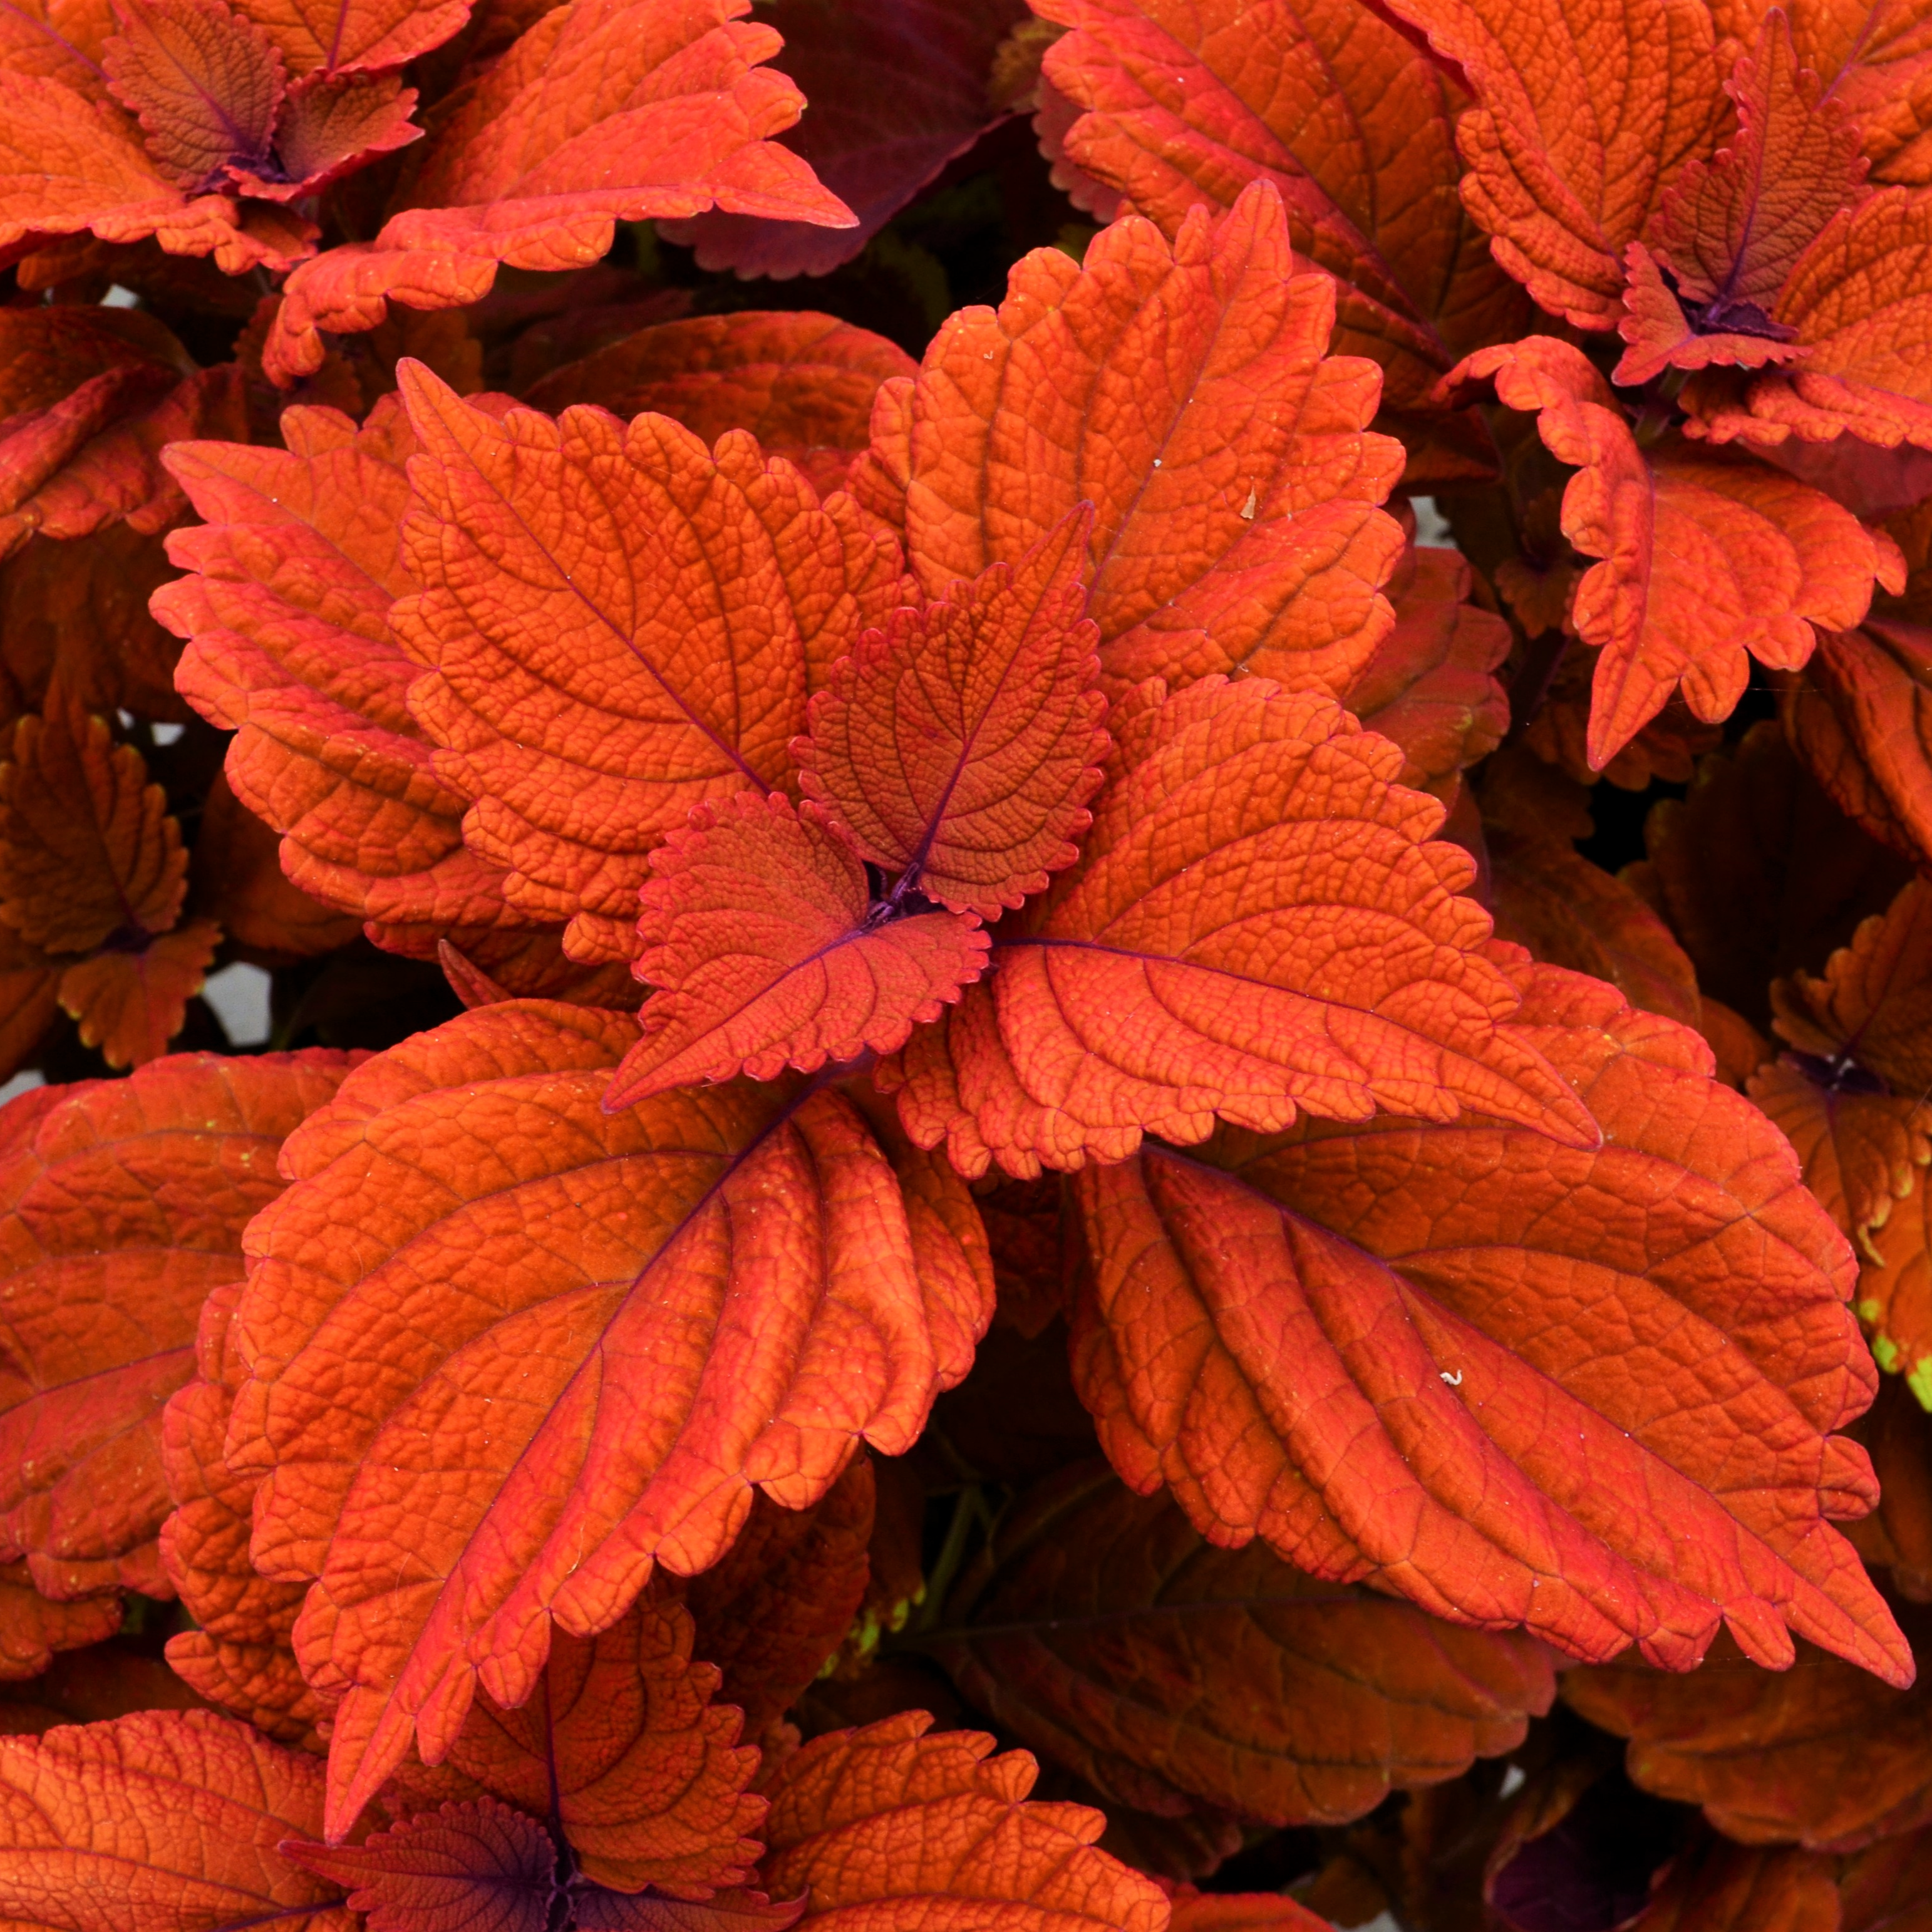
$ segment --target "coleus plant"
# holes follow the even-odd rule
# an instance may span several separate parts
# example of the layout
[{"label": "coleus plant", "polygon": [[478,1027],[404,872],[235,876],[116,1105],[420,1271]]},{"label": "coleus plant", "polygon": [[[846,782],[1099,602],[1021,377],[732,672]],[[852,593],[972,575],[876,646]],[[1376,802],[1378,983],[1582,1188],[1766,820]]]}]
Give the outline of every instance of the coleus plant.
[{"label": "coleus plant", "polygon": [[[23,0],[0,11],[0,1055],[44,1079],[0,1108],[6,1387],[0,1393],[0,1923],[199,1932],[281,1922],[382,1931],[1268,1927],[1902,1926],[1932,1874],[1932,1750],[1914,1663],[1932,1582],[1932,758],[1928,8],[1694,0],[980,0],[948,8],[796,0],[337,5]],[[237,1052],[200,990],[218,959],[272,974],[269,1038]],[[1647,790],[1642,858],[1612,872],[1594,824]]]}]

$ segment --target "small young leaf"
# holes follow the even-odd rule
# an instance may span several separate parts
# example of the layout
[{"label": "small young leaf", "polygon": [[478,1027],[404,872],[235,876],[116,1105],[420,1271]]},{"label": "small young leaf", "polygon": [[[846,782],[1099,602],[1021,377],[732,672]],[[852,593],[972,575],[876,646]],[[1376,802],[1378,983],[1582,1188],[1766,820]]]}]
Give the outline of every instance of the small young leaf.
[{"label": "small young leaf", "polygon": [[802,1071],[902,1046],[915,1023],[932,1020],[983,970],[988,940],[971,916],[932,910],[898,920],[874,920],[861,860],[811,805],[799,813],[782,795],[742,792],[692,809],[690,825],[652,854],[652,875],[640,894],[639,977],[657,988],[639,1014],[644,1036],[625,1057],[604,1100],[614,1109],[679,1087],[746,1073],[769,1080],[789,1064]]},{"label": "small young leaf", "polygon": [[810,705],[812,735],[794,746],[804,788],[863,857],[950,910],[994,920],[1076,860],[1075,838],[1092,820],[1084,802],[1100,785],[1108,741],[1100,724],[1105,701],[1096,689],[1097,627],[1085,618],[1080,576],[1091,515],[1075,511],[1013,566],[992,565],[973,584],[955,583],[940,600],[891,614],[883,632],[868,632]]}]

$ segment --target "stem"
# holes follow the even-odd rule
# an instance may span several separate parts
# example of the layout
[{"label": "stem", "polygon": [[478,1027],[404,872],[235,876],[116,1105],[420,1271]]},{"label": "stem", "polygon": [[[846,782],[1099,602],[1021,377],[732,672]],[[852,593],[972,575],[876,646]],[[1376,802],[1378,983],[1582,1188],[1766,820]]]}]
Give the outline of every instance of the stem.
[{"label": "stem", "polygon": [[964,1558],[974,1527],[988,1521],[982,1493],[978,1484],[972,1484],[958,1492],[945,1540],[938,1557],[926,1581],[925,1598],[911,1628],[922,1633],[935,1626]]}]

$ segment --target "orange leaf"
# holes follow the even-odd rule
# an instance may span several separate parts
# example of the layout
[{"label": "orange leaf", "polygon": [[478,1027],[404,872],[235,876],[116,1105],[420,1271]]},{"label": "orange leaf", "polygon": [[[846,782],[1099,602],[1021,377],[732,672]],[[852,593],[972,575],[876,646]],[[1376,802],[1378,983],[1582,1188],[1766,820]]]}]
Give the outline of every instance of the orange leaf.
[{"label": "orange leaf", "polygon": [[769,1786],[772,1802],[760,1882],[778,1897],[809,1892],[805,1924],[827,1917],[843,1932],[935,1932],[973,1922],[1034,1932],[1163,1932],[1169,1921],[1166,1900],[1156,1886],[1094,1847],[1106,1821],[1079,1804],[1024,1802],[1036,1776],[1034,1762],[1023,1751],[989,1756],[993,1739],[975,1732],[928,1732],[931,1718],[916,1712],[816,1739],[784,1762]]},{"label": "orange leaf", "polygon": [[[1928,1740],[1932,1738],[1932,1698],[1924,1688],[1894,1689],[1838,1659],[1806,1648],[1796,1667],[1777,1675],[1751,1667],[1729,1643],[1720,1642],[1702,1671],[1685,1678],[1660,1674],[1630,1663],[1564,1673],[1563,1699],[1594,1724],[1630,1740],[1627,1760],[1632,1780],[1655,1794],[1702,1806],[1708,1820],[1729,1838],[1753,1845],[1795,1842],[1814,1850],[1852,1850],[1876,1839],[1917,1829],[1932,1819],[1932,1774],[1928,1774]],[[1924,1612],[1905,1610],[1904,1623],[1922,1647],[1929,1628]]]},{"label": "orange leaf", "polygon": [[873,400],[883,382],[914,374],[916,365],[895,344],[868,331],[813,311],[748,311],[667,322],[645,329],[550,373],[524,392],[531,406],[556,413],[575,404],[595,403],[626,418],[647,410],[671,416],[710,445],[733,428],[749,431],[764,449],[807,466],[814,452],[838,452],[845,460],[867,443]]},{"label": "orange leaf", "polygon": [[242,10],[278,49],[291,76],[342,75],[362,72],[380,73],[400,66],[442,44],[461,26],[470,10],[470,0],[242,0]]},{"label": "orange leaf", "polygon": [[804,1510],[784,1510],[760,1496],[736,1540],[720,1562],[689,1581],[682,1597],[697,1625],[695,1652],[722,1670],[721,1699],[745,1712],[746,1737],[757,1742],[798,1700],[848,1634],[866,1592],[868,1575],[867,1546],[874,1525],[874,1475],[870,1460],[856,1460],[815,1506]]},{"label": "orange leaf", "polygon": [[316,230],[305,220],[243,208],[225,194],[202,194],[188,199],[147,152],[136,122],[107,96],[100,73],[73,62],[58,79],[18,68],[0,68],[0,249],[11,250],[34,238],[91,233],[105,242],[126,244],[153,238],[171,255],[212,255],[222,272],[236,275],[258,267],[280,273],[313,252]]},{"label": "orange leaf", "polygon": [[1518,996],[1482,952],[1490,922],[1473,901],[1458,897],[1474,869],[1462,850],[1430,841],[1443,816],[1438,802],[1396,786],[1402,754],[1320,697],[1288,694],[1265,680],[1211,679],[1164,701],[1154,685],[1115,712],[1118,762],[1077,866],[994,941],[994,971],[938,1027],[917,1033],[890,1070],[909,1130],[924,1144],[944,1139],[962,1172],[982,1172],[992,1157],[1016,1174],[1126,1157],[1147,1134],[1198,1142],[1221,1119],[1266,1132],[1286,1127],[1301,1112],[1355,1120],[1388,1108],[1449,1120],[1464,1111],[1514,1120],[1587,1146],[1597,1136],[1587,1110],[1535,1049],[1505,1027]]},{"label": "orange leaf", "polygon": [[272,378],[284,383],[321,366],[322,332],[355,333],[382,322],[390,299],[422,310],[460,305],[488,294],[500,263],[526,269],[574,269],[608,253],[616,222],[694,214],[706,208],[844,227],[854,218],[798,157],[769,138],[796,122],[804,102],[795,85],[760,64],[778,50],[778,38],[769,27],[740,23],[751,0],[574,0],[546,14],[451,105],[410,184],[411,206],[390,217],[373,242],[338,247],[291,276],[263,359]]},{"label": "orange leaf", "polygon": [[1932,1118],[1922,1119],[1922,1104],[1914,1094],[1894,1095],[1880,1090],[1879,1082],[1844,1077],[1816,1055],[1788,1053],[1754,1073],[1746,1090],[1792,1142],[1803,1165],[1807,1185],[1868,1261],[1877,1255],[1872,1237],[1889,1220],[1894,1202],[1910,1197],[1932,1156]]},{"label": "orange leaf", "polygon": [[[1842,103],[1858,128],[1876,179],[1921,184],[1927,179],[1922,86],[1932,58],[1924,0],[1784,0],[1800,65],[1831,80],[1831,96]],[[1763,11],[1763,0],[1712,0],[1712,12],[1720,34],[1748,42]]]},{"label": "orange leaf", "polygon": [[232,364],[196,372],[140,410],[120,414],[79,446],[57,472],[40,482],[24,500],[8,491],[6,514],[0,518],[0,555],[14,549],[36,532],[63,541],[88,536],[122,519],[138,534],[154,535],[179,518],[184,507],[181,493],[161,463],[164,446],[185,438],[206,436],[242,437],[248,430],[240,371]]},{"label": "orange leaf", "polygon": [[1397,411],[1425,409],[1432,382],[1461,356],[1484,342],[1520,333],[1522,297],[1492,261],[1486,237],[1450,198],[1461,172],[1454,123],[1467,100],[1426,56],[1350,0],[1177,5],[1174,0],[1044,0],[1040,11],[1073,29],[1048,52],[1045,70],[1052,85],[1086,111],[1064,137],[1066,154],[1173,236],[1193,205],[1228,208],[1252,179],[1270,180],[1282,194],[1294,250],[1337,279],[1337,348],[1374,358],[1385,370],[1384,404]]},{"label": "orange leaf", "polygon": [[32,528],[17,514],[93,440],[123,418],[149,407],[193,370],[193,364],[171,333],[141,312],[57,307],[5,310],[0,316],[0,512],[5,514],[4,548],[16,548]]},{"label": "orange leaf", "polygon": [[1040,889],[1078,856],[1073,839],[1092,822],[1084,802],[1099,788],[1109,742],[1100,723],[1106,704],[1095,689],[1096,626],[1084,617],[1080,571],[1091,517],[1076,511],[1012,566],[992,564],[974,583],[955,582],[940,600],[892,614],[884,631],[867,632],[810,704],[811,736],[794,745],[803,788],[866,860],[901,876],[900,889],[989,920]]},{"label": "orange leaf", "polygon": [[144,1064],[160,1055],[184,1024],[187,1001],[200,990],[221,937],[214,922],[197,920],[135,948],[109,946],[92,958],[66,967],[56,990],[61,1007],[77,1022],[82,1046],[98,1048],[110,1067],[118,1069]]},{"label": "orange leaf", "polygon": [[1003,1728],[1086,1779],[1107,1798],[1158,1814],[1198,1800],[1268,1825],[1344,1822],[1368,1813],[1396,1786],[1411,1787],[1458,1776],[1474,1758],[1511,1750],[1555,1695],[1547,1652],[1529,1639],[1462,1631],[1365,1592],[1338,1591],[1288,1566],[1258,1543],[1237,1552],[1205,1544],[1172,1499],[1137,1498],[1100,1462],[1071,1468],[1030,1492],[948,1603],[937,1652],[964,1694]]},{"label": "orange leaf", "polygon": [[1893,582],[1898,550],[1823,494],[1759,463],[1726,463],[1671,443],[1641,450],[1601,377],[1576,347],[1550,338],[1536,337],[1474,355],[1444,382],[1450,390],[1494,379],[1498,399],[1511,408],[1539,412],[1538,431],[1551,453],[1576,470],[1563,496],[1562,530],[1580,551],[1605,560],[1586,572],[1577,585],[1572,620],[1585,643],[1599,646],[1588,748],[1592,766],[1600,770],[1659,711],[1678,686],[1696,716],[1715,722],[1730,714],[1748,681],[1748,653],[1775,668],[1796,669],[1812,652],[1815,624],[1842,629],[1863,619],[1876,577]]},{"label": "orange leaf", "polygon": [[1492,238],[1495,256],[1544,308],[1585,328],[1612,329],[1618,320],[1624,250],[1659,208],[1662,191],[1686,163],[1709,152],[1729,117],[1708,14],[1700,0],[1560,0],[1534,7],[1513,0],[1383,0],[1389,12],[1426,32],[1431,47],[1460,68],[1479,104],[1458,123],[1457,143],[1470,171],[1461,184],[1463,203]]},{"label": "orange leaf", "polygon": [[652,855],[652,876],[640,894],[639,976],[656,988],[639,1015],[644,1035],[626,1056],[604,1103],[614,1109],[695,1082],[726,1080],[741,1071],[768,1080],[790,1065],[804,1071],[902,1046],[916,1022],[934,1019],[984,968],[988,940],[971,916],[932,910],[893,920],[890,902],[871,905],[861,860],[809,805],[801,815],[782,795],[742,793],[692,808],[690,826]]},{"label": "orange leaf", "polygon": [[166,1654],[176,1673],[203,1696],[283,1742],[319,1749],[320,1702],[300,1675],[292,1652],[292,1629],[304,1592],[299,1586],[270,1581],[254,1571],[248,1554],[256,1480],[237,1475],[226,1462],[224,1440],[235,1391],[247,1374],[232,1318],[244,1288],[238,1281],[213,1288],[202,1306],[196,1336],[196,1375],[170,1397],[160,1418],[162,1463],[175,1509],[161,1526],[159,1547],[165,1571],[195,1626],[170,1638]]},{"label": "orange leaf", "polygon": [[0,916],[31,943],[55,953],[88,952],[116,934],[136,946],[172,928],[184,896],[187,856],[160,785],[148,782],[146,764],[134,746],[115,746],[106,724],[57,693],[44,718],[23,717],[14,729],[10,760],[0,767]]},{"label": "orange leaf", "polygon": [[[1725,88],[1738,109],[1738,133],[1712,162],[1690,160],[1666,190],[1642,244],[1633,244],[1628,256],[1634,286],[1651,290],[1649,310],[1634,308],[1620,327],[1628,347],[1613,376],[1618,383],[1643,384],[1668,366],[1694,369],[1717,360],[1755,366],[1789,357],[1791,330],[1775,314],[1780,292],[1799,258],[1835,214],[1862,198],[1866,166],[1838,101],[1820,102],[1818,76],[1798,68],[1787,16],[1774,10],[1758,29],[1754,54],[1739,61]],[[1667,290],[1658,272],[1660,266],[1672,278]],[[1679,302],[1694,311],[1687,320]]]},{"label": "orange leaf", "polygon": [[1508,699],[1496,676],[1511,646],[1508,626],[1501,618],[1469,602],[1472,578],[1468,562],[1451,550],[1410,546],[1387,586],[1396,620],[1367,664],[1340,698],[1369,729],[1398,743],[1406,755],[1400,782],[1453,802],[1461,771],[1497,747],[1509,723]]},{"label": "orange leaf", "polygon": [[669,418],[644,415],[626,428],[598,410],[568,410],[560,422],[515,410],[500,424],[464,402],[418,364],[399,371],[422,451],[410,468],[417,506],[406,528],[405,554],[423,589],[391,614],[403,646],[435,670],[412,688],[410,712],[439,747],[436,775],[476,802],[464,824],[470,849],[507,871],[505,892],[530,922],[568,919],[566,950],[584,961],[628,957],[648,854],[700,802],[748,787],[764,793],[790,781],[789,742],[805,725],[807,692],[901,598],[898,557],[891,536],[841,494],[821,507],[802,476],[739,432],[721,439],[716,454]]},{"label": "orange leaf", "polygon": [[334,910],[290,881],[280,868],[277,840],[271,827],[238,800],[225,778],[218,774],[207,794],[191,858],[190,908],[210,917],[243,956],[270,968],[285,965],[351,942],[360,929],[355,919]]},{"label": "orange leaf", "polygon": [[1746,1101],[1712,1081],[1702,1042],[1580,976],[1531,967],[1518,1033],[1564,1069],[1605,1128],[1596,1153],[1510,1126],[1310,1122],[1289,1139],[1256,1144],[1228,1136],[1201,1157],[1150,1148],[1135,1165],[1088,1170],[1078,1182],[1094,1268],[1075,1328],[1076,1373],[1114,1466],[1143,1492],[1166,1482],[1196,1523],[1232,1541],[1258,1534],[1297,1565],[1338,1581],[1371,1578],[1436,1614],[1486,1627],[1519,1622],[1577,1656],[1604,1658],[1632,1642],[1672,1669],[1694,1666],[1721,1620],[1758,1660],[1781,1667],[1792,1657],[1790,1627],[1894,1683],[1910,1681],[1911,1654],[1832,1519],[1864,1515],[1876,1498],[1864,1450],[1832,1432],[1870,1402],[1874,1378],[1846,1300],[1852,1269],[1847,1245],[1804,1188],[1784,1141]]},{"label": "orange leaf", "polygon": [[1780,694],[1780,712],[1792,743],[1820,785],[1845,814],[1864,832],[1919,865],[1932,860],[1932,634],[1917,624],[1870,620],[1856,632],[1822,632],[1812,658]]},{"label": "orange leaf", "polygon": [[[480,1792],[555,1824],[574,1852],[574,1865],[592,1882],[630,1892],[646,1886],[683,1898],[702,1899],[748,1878],[761,1850],[754,1838],[766,1813],[765,1801],[746,1792],[760,1762],[757,1749],[738,1745],[741,1713],[716,1699],[720,1675],[711,1664],[692,1661],[693,1623],[686,1609],[653,1590],[615,1624],[591,1639],[560,1635],[553,1643],[536,1694],[520,1709],[503,1710],[485,1694],[476,1702],[441,1768],[464,1797]],[[403,1774],[405,1785],[438,1778],[411,1766]]]},{"label": "orange leaf", "polygon": [[292,1932],[355,1932],[338,1888],[304,1872],[277,1849],[281,1840],[318,1828],[322,1798],[322,1768],[315,1759],[286,1750],[234,1721],[206,1712],[146,1712],[83,1727],[62,1727],[41,1738],[0,1737],[0,1783],[7,1796],[0,1835],[0,1920],[26,1926],[64,1925],[81,1932],[211,1932],[272,1921]]},{"label": "orange leaf", "polygon": [[1691,435],[1774,446],[1794,435],[1805,443],[1828,442],[1844,433],[1888,449],[1904,442],[1932,448],[1932,346],[1927,342],[1926,317],[1932,306],[1925,266],[1932,259],[1932,206],[1924,196],[1898,188],[1882,189],[1820,233],[1798,263],[1777,298],[1776,313],[1802,357],[1791,369],[1768,371],[1748,380],[1738,398],[1729,386],[1709,386],[1706,378],[1695,379],[1683,394]]},{"label": "orange leaf", "polygon": [[[755,1484],[788,1507],[804,1507],[830,1488],[862,1436],[892,1454],[910,1446],[935,1390],[959,1379],[990,1312],[991,1276],[963,1187],[937,1163],[890,1139],[883,1150],[838,1095],[789,1096],[744,1084],[669,1094],[615,1114],[601,1107],[611,1067],[633,1035],[628,1017],[528,1001],[486,1006],[368,1062],[286,1151],[293,1192],[250,1231],[250,1286],[238,1317],[254,1359],[228,1436],[231,1467],[271,1472],[256,1502],[255,1562],[277,1580],[317,1578],[296,1633],[306,1674],[326,1696],[344,1691],[332,1748],[332,1832],[344,1829],[418,1733],[427,1760],[449,1750],[478,1681],[500,1706],[520,1705],[538,1682],[554,1620],[579,1633],[612,1622],[661,1562],[684,1574],[717,1561],[746,1516]],[[424,1266],[434,1269],[433,1316],[403,1312]]]},{"label": "orange leaf", "polygon": [[63,1601],[49,1600],[35,1588],[26,1562],[0,1564],[0,1682],[32,1679],[46,1670],[56,1652],[85,1648],[113,1635],[121,1627],[124,1610],[118,1593],[110,1592]]},{"label": "orange leaf", "polygon": [[254,23],[218,0],[117,0],[122,32],[106,42],[102,65],[112,92],[141,122],[148,154],[177,187],[197,194],[220,182],[231,163],[250,170],[265,165],[284,92],[283,63],[271,42]]},{"label": "orange leaf", "polygon": [[398,76],[328,76],[316,73],[290,86],[277,120],[273,152],[262,163],[230,164],[229,178],[242,194],[283,202],[318,193],[341,176],[422,138],[423,130],[410,118],[417,94],[401,86]]},{"label": "orange leaf", "polygon": [[166,459],[204,524],[170,534],[169,556],[190,573],[154,594],[155,616],[188,644],[178,674],[181,692],[211,723],[237,733],[227,754],[226,776],[240,801],[283,835],[282,862],[292,882],[326,904],[370,920],[422,920],[448,927],[514,922],[503,904],[500,876],[462,848],[459,820],[467,800],[434,776],[430,746],[409,716],[404,694],[423,670],[387,627],[392,604],[412,585],[398,553],[409,488],[403,466],[414,445],[399,406],[381,403],[361,430],[334,410],[290,409],[280,419],[286,451],[212,442],[175,443]]},{"label": "orange leaf", "polygon": [[168,1509],[158,1442],[160,1408],[190,1371],[196,1313],[208,1289],[239,1273],[241,1232],[254,1213],[280,1190],[275,1156],[281,1138],[332,1092],[349,1063],[344,1055],[320,1052],[233,1060],[184,1055],[148,1066],[129,1080],[39,1089],[0,1112],[0,1268],[8,1283],[8,1372],[1,1392],[0,1557],[27,1556],[38,1585],[56,1596],[112,1586],[131,1564],[144,1580],[155,1567],[144,1551]]},{"label": "orange leaf", "polygon": [[888,383],[877,406],[868,490],[875,503],[902,489],[908,558],[928,597],[999,561],[1016,562],[1083,500],[1096,510],[1086,573],[1105,674],[1117,686],[1157,674],[1178,683],[1210,674],[1252,670],[1292,687],[1340,694],[1366,666],[1392,620],[1381,589],[1401,550],[1400,528],[1377,508],[1402,470],[1401,446],[1364,431],[1376,405],[1379,374],[1366,360],[1326,355],[1336,295],[1327,277],[1295,277],[1280,194],[1258,182],[1222,217],[1190,214],[1171,244],[1148,223],[1130,218],[1096,238],[1079,269],[1057,249],[1036,250],[1015,266],[1000,309],[965,308],[942,326],[909,392]]}]

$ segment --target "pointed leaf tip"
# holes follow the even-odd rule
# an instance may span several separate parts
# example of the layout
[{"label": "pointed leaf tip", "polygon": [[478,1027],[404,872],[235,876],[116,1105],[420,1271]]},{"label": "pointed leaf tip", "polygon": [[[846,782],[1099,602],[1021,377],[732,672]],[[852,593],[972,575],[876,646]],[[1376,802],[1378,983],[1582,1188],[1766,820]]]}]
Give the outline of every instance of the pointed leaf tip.
[{"label": "pointed leaf tip", "polygon": [[992,564],[973,582],[956,581],[933,602],[892,614],[884,631],[868,632],[810,706],[812,734],[794,746],[806,794],[819,802],[865,859],[907,879],[926,898],[993,920],[1078,856],[1074,839],[1091,821],[1084,803],[1099,787],[1109,741],[1101,724],[1097,626],[1084,616],[1084,578],[1094,511],[1079,504],[1012,565]]}]

